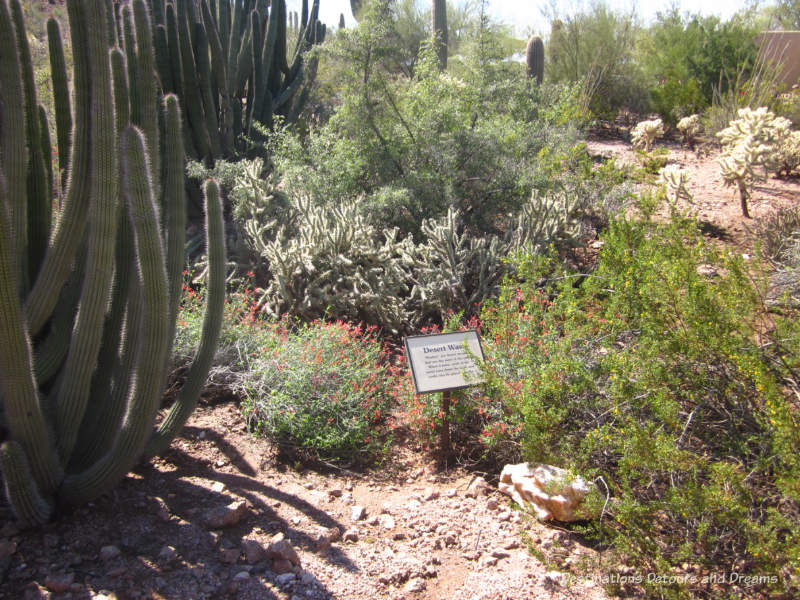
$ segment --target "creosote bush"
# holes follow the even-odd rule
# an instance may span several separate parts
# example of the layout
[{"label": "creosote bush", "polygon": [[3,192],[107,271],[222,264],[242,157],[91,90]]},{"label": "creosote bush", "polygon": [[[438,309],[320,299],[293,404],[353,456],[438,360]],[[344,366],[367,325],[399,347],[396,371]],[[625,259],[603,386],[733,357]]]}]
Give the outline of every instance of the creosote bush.
[{"label": "creosote bush", "polygon": [[[796,319],[777,316],[772,327],[763,318],[762,289],[739,256],[722,254],[704,243],[694,223],[676,213],[668,223],[617,218],[609,228],[596,270],[584,275],[559,271],[535,257],[521,258],[518,278],[508,280],[498,301],[483,308],[486,336],[493,344],[493,359],[486,368],[490,395],[519,415],[523,429],[519,436],[525,459],[571,468],[589,478],[603,476],[613,494],[604,519],[585,528],[586,533],[612,545],[621,558],[641,572],[672,573],[688,562],[697,577],[651,587],[649,592],[674,598],[791,595],[800,591],[800,535],[800,489],[796,477],[800,447],[796,402],[787,397],[800,389],[796,374],[799,354]],[[702,586],[702,577],[724,569],[766,577],[754,585]],[[714,266],[715,278],[699,266]]]}]

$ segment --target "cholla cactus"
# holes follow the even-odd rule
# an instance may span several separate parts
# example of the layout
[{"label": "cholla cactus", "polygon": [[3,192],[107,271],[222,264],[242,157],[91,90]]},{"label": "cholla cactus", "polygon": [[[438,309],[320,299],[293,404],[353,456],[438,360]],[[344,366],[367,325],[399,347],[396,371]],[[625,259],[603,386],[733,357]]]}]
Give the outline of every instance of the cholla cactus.
[{"label": "cholla cactus", "polygon": [[699,115],[694,114],[683,118],[677,123],[677,128],[682,134],[686,143],[690,148],[694,147],[695,139],[702,131],[702,127]]},{"label": "cholla cactus", "polygon": [[420,260],[415,273],[415,285],[412,296],[419,305],[417,310],[421,314],[438,313],[442,318],[449,310],[470,312],[475,310],[475,305],[490,296],[496,288],[504,272],[502,261],[507,252],[507,247],[497,236],[475,237],[464,230],[460,213],[451,207],[445,216],[439,219],[426,219],[421,226],[427,242],[419,247]]},{"label": "cholla cactus", "polygon": [[262,305],[269,314],[277,315],[285,312],[307,319],[334,316],[381,326],[395,333],[408,321],[404,300],[410,292],[410,269],[417,264],[416,250],[410,237],[399,242],[396,229],[382,231],[382,235],[358,212],[356,203],[349,203],[333,209],[315,206],[308,199],[297,199],[293,204],[297,225],[297,234],[291,237],[283,226],[272,241],[260,237],[264,229],[256,217],[246,221],[245,230],[254,249],[267,262],[272,279],[262,297]]},{"label": "cholla cactus", "polygon": [[780,163],[779,161],[778,175],[783,175],[788,176],[796,169],[800,166],[800,131],[789,131],[781,140],[778,150]]},{"label": "cholla cactus", "polygon": [[764,106],[757,109],[743,108],[738,111],[739,118],[731,122],[728,127],[719,132],[716,136],[721,140],[723,155],[718,159],[726,185],[736,185],[739,191],[743,216],[749,218],[748,201],[751,195],[750,188],[755,181],[765,181],[769,172],[779,167],[781,159],[779,150],[782,140],[789,135],[790,121],[781,117],[777,117]]},{"label": "cholla cactus", "polygon": [[506,242],[510,251],[522,250],[534,253],[546,251],[551,244],[558,242],[572,243],[579,238],[582,230],[580,224],[575,218],[581,199],[576,193],[571,200],[567,193],[562,191],[542,195],[535,189],[529,201],[521,209],[517,217],[515,226],[508,231]]},{"label": "cholla cactus", "polygon": [[661,119],[655,119],[653,120],[643,121],[637,124],[631,133],[632,141],[635,148],[642,148],[646,152],[650,152],[653,143],[656,139],[664,134],[663,123]]},{"label": "cholla cactus", "polygon": [[668,199],[673,206],[677,205],[678,201],[683,199],[691,203],[693,197],[686,187],[689,179],[689,170],[681,168],[676,165],[670,165],[660,170],[659,174],[658,183],[664,187],[667,194]]}]

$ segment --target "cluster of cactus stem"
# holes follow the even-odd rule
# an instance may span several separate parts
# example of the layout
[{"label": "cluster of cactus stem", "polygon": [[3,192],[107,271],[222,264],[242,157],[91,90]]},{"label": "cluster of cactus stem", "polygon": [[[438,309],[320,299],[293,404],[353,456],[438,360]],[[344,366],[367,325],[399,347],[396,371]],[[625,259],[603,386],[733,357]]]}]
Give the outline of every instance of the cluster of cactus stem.
[{"label": "cluster of cactus stem", "polygon": [[695,114],[681,118],[678,122],[676,128],[680,131],[684,138],[685,143],[691,148],[694,148],[697,136],[702,132],[702,126],[699,115]]},{"label": "cluster of cactus stem", "polygon": [[544,44],[542,38],[537,35],[532,35],[527,43],[526,52],[527,78],[531,79],[535,77],[537,84],[541,85],[544,73]]},{"label": "cluster of cactus stem", "polygon": [[[65,85],[53,85],[60,167],[67,171],[67,187],[59,209],[53,209],[53,173],[46,168],[46,123],[41,123],[20,0],[0,0],[0,306],[0,415],[0,463],[6,497],[19,520],[29,525],[48,521],[57,503],[82,504],[110,490],[142,456],[161,452],[180,429],[196,404],[215,350],[224,302],[224,250],[219,189],[213,181],[206,184],[207,239],[212,265],[202,340],[181,395],[157,429],[156,418],[166,380],[180,299],[185,242],[184,156],[180,107],[174,94],[159,101],[155,85],[153,40],[147,6],[140,0],[127,5],[124,51],[114,44],[107,0],[67,0],[74,66],[72,99]],[[54,83],[67,81],[58,23],[48,22]]]},{"label": "cluster of cactus stem", "polygon": [[279,229],[272,240],[263,238],[274,222],[263,223],[254,218],[244,224],[251,246],[269,265],[271,280],[262,297],[262,304],[267,312],[275,316],[286,313],[309,320],[322,317],[334,317],[377,325],[396,334],[408,319],[404,299],[408,294],[410,269],[416,261],[413,243],[410,238],[398,242],[396,229],[385,230],[381,242],[379,233],[358,211],[356,203],[348,203],[332,208],[314,206],[308,199],[297,199],[293,202],[297,230],[290,236],[285,226]]},{"label": "cluster of cactus stem", "polygon": [[[187,134],[185,142],[188,155],[211,162],[218,158],[235,156],[244,149],[245,139],[257,136],[252,122],[259,122],[271,127],[276,115],[288,122],[296,121],[305,104],[317,69],[315,59],[306,60],[307,50],[324,40],[326,28],[318,19],[320,0],[314,0],[309,13],[308,0],[303,0],[300,16],[288,14],[284,0],[148,0],[154,21],[155,57],[161,92],[178,94],[184,112]],[[124,21],[118,28],[124,37],[126,29]]]},{"label": "cluster of cactus stem", "polygon": [[689,171],[676,165],[669,165],[660,170],[657,183],[663,187],[666,193],[668,200],[673,207],[677,205],[678,201],[683,200],[691,202],[693,197],[687,188],[687,184],[689,180]]},{"label": "cluster of cactus stem", "polygon": [[718,159],[725,184],[737,186],[743,216],[749,218],[748,202],[751,195],[751,187],[756,181],[765,181],[770,172],[796,167],[795,160],[800,160],[800,138],[791,129],[791,121],[782,117],[777,117],[765,107],[755,109],[745,108],[738,110],[738,118],[730,122],[728,127],[716,134],[722,146],[722,154]]},{"label": "cluster of cactus stem", "polygon": [[476,236],[467,230],[458,211],[452,208],[440,218],[424,220],[421,229],[424,239],[417,245],[410,235],[401,239],[396,228],[379,231],[359,212],[357,202],[334,207],[314,206],[308,199],[294,199],[291,219],[279,228],[274,217],[275,193],[241,195],[241,202],[250,206],[238,208],[239,227],[252,249],[269,269],[271,280],[260,301],[266,312],[275,316],[287,313],[306,319],[323,317],[348,319],[376,325],[389,332],[407,331],[420,322],[432,318],[443,318],[451,311],[473,314],[481,302],[494,294],[505,271],[505,258],[515,251],[544,252],[550,245],[576,242],[581,232],[578,220],[579,200],[559,192],[545,195],[534,193],[509,226],[505,236]]},{"label": "cluster of cactus stem", "polygon": [[634,147],[645,150],[643,151],[649,153],[655,140],[664,135],[664,129],[662,119],[655,119],[643,121],[638,123],[631,132],[631,139]]}]

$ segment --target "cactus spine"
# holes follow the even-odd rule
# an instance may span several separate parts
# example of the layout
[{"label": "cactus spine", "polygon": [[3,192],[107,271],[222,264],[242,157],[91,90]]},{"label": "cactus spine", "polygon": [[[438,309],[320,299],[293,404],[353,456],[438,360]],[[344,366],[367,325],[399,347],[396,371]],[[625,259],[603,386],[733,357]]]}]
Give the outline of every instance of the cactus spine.
[{"label": "cactus spine", "polygon": [[434,38],[434,44],[441,69],[445,70],[447,66],[448,33],[447,24],[446,0],[433,0],[432,15],[432,30]]},{"label": "cactus spine", "polygon": [[544,69],[544,45],[542,39],[537,35],[532,35],[528,42],[526,49],[527,77],[530,79],[535,77],[537,84],[541,85],[543,79]]},{"label": "cactus spine", "polygon": [[[31,67],[18,0],[0,0],[0,206],[0,347],[0,407],[7,433],[0,441],[0,464],[6,496],[17,517],[30,525],[48,520],[56,503],[83,503],[111,489],[140,458],[151,438],[156,449],[164,448],[184,423],[199,396],[218,335],[224,294],[224,247],[219,196],[214,184],[207,185],[209,302],[200,349],[169,426],[153,429],[165,382],[178,305],[185,235],[181,112],[174,94],[158,103],[150,15],[143,0],[134,0],[119,13],[124,25],[114,37],[126,43],[125,52],[109,46],[111,31],[106,0],[67,0],[74,61],[74,114],[56,116],[57,134],[62,167],[68,167],[68,186],[57,224],[43,229],[40,194],[49,206],[54,196],[46,169],[30,169],[34,156],[44,157],[45,135],[37,130],[33,139],[30,129],[41,125],[39,108],[26,81]],[[57,27],[47,27],[55,66],[63,59]],[[70,111],[64,97],[56,100],[56,111]],[[40,269],[37,262],[42,237],[45,241]],[[60,65],[53,78],[64,77]],[[161,140],[159,121],[166,135]]]}]

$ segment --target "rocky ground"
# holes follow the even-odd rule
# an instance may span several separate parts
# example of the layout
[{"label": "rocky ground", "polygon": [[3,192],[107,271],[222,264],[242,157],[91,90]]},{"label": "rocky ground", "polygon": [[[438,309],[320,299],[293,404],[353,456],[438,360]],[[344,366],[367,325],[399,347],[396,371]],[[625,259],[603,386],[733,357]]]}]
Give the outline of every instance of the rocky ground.
[{"label": "rocky ground", "polygon": [[[510,501],[478,477],[456,468],[439,474],[418,455],[396,456],[388,470],[366,474],[302,472],[282,466],[271,459],[267,443],[249,437],[235,403],[200,406],[181,436],[163,458],[130,474],[114,493],[69,514],[40,530],[19,531],[10,521],[7,507],[0,508],[0,578],[0,598],[54,598],[185,599],[218,598],[298,600],[465,599],[607,598],[602,589],[592,581],[568,582],[568,570],[578,562],[595,560],[595,553],[572,534],[536,523],[510,507]],[[545,554],[552,553],[563,567],[559,572],[537,560],[525,543]]]}]

